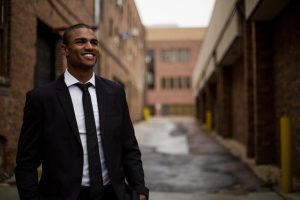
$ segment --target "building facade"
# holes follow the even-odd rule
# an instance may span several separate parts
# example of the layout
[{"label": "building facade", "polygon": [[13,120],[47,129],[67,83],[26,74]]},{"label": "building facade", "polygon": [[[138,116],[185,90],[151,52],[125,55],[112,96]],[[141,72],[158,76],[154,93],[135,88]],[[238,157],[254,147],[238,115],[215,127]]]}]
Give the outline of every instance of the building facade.
[{"label": "building facade", "polygon": [[300,17],[299,13],[300,5],[299,1],[291,0],[276,1],[260,0],[217,0],[213,14],[203,46],[203,50],[199,56],[193,75],[193,88],[197,109],[197,117],[200,122],[207,123],[207,112],[212,114],[213,127],[216,133],[225,141],[231,141],[237,154],[252,166],[259,176],[268,181],[279,183],[281,167],[283,163],[281,159],[282,142],[281,135],[281,122],[283,118],[289,119],[291,127],[291,152],[290,157],[292,158],[291,169],[294,180],[294,189],[299,188],[300,169],[299,162],[300,154],[299,145],[300,139],[299,135],[300,125],[300,90],[299,73],[300,40],[298,36]]},{"label": "building facade", "polygon": [[146,37],[147,45],[147,62],[148,68],[146,80],[147,80],[147,106],[150,108],[151,114],[160,115],[193,115],[194,111],[194,103],[192,95],[191,79],[197,56],[200,51],[203,37],[205,33],[206,28],[169,28],[147,28],[147,33]]},{"label": "building facade", "polygon": [[114,3],[108,0],[106,1],[102,1],[102,7],[100,15],[101,20],[100,24],[101,52],[101,60],[99,72],[102,76],[118,82],[124,86],[126,91],[131,117],[133,121],[141,120],[144,103],[144,75],[146,67],[145,56],[146,56],[145,41],[145,30],[138,13],[134,0],[115,0]]},{"label": "building facade", "polygon": [[[93,27],[99,39],[101,55],[100,61],[95,68],[95,72],[103,77],[118,81],[123,84],[127,91],[128,104],[134,121],[140,119],[143,105],[143,83],[142,79],[145,67],[144,38],[144,29],[142,25],[133,0],[116,0],[112,1],[108,0],[93,0],[89,1],[75,0],[47,0],[45,1],[33,0],[24,1],[20,0],[0,0],[1,7],[0,12],[1,19],[0,30],[0,50],[1,54],[0,65],[0,170],[8,173],[12,173],[15,161],[16,148],[22,121],[24,102],[26,92],[32,88],[42,85],[54,80],[63,72],[66,67],[66,61],[60,53],[61,38],[62,34],[66,27],[78,23],[85,23]],[[118,47],[113,42],[107,35],[110,31],[110,16],[122,19],[124,15],[131,16],[115,22],[113,28],[117,36],[120,35],[115,29],[123,27],[121,30],[131,30],[136,27],[134,36],[130,35],[127,39],[122,52],[118,51]],[[136,56],[130,62],[123,62],[127,59],[127,54]],[[126,53],[131,49],[132,53]],[[105,9],[110,9],[110,13]]]}]

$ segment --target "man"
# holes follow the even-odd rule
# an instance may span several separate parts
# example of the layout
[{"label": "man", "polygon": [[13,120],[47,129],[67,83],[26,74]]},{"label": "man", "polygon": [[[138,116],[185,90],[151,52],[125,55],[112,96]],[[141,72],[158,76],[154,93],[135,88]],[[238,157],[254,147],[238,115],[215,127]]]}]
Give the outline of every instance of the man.
[{"label": "man", "polygon": [[[64,73],[55,81],[45,86],[32,90],[27,93],[22,127],[19,140],[17,158],[17,165],[15,170],[16,182],[21,200],[64,200],[131,200],[135,199],[144,200],[148,199],[148,190],[145,185],[140,151],[134,133],[128,110],[125,93],[122,87],[118,84],[94,75],[93,68],[99,56],[99,47],[97,38],[90,27],[84,24],[77,24],[66,29],[63,36],[62,52],[66,57],[68,66]],[[37,168],[41,163],[43,168],[41,178],[38,182]]]}]

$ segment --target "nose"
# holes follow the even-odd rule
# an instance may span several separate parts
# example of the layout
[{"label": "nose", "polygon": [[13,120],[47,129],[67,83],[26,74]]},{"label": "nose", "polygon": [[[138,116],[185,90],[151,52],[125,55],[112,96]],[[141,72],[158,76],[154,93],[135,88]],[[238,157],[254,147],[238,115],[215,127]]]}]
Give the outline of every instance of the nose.
[{"label": "nose", "polygon": [[85,49],[92,49],[93,47],[94,46],[90,43],[92,42],[87,41],[85,45]]}]

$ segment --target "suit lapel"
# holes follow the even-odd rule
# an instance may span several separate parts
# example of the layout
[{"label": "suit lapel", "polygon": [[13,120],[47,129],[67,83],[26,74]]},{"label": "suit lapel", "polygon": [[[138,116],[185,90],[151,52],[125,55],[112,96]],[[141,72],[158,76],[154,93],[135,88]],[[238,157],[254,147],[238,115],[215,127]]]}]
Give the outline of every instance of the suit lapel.
[{"label": "suit lapel", "polygon": [[99,77],[95,76],[96,85],[96,89],[97,99],[98,107],[100,122],[100,128],[101,136],[103,137],[105,134],[105,126],[107,125],[106,120],[106,116],[107,110],[106,112],[107,107],[108,95],[109,95],[106,91],[101,79]]},{"label": "suit lapel", "polygon": [[65,83],[64,80],[64,75],[61,75],[57,80],[56,86],[58,99],[61,104],[67,119],[69,124],[70,125],[75,137],[77,141],[81,144],[81,140],[79,135],[78,128],[76,120],[75,113],[73,107],[72,101],[68,88]]}]

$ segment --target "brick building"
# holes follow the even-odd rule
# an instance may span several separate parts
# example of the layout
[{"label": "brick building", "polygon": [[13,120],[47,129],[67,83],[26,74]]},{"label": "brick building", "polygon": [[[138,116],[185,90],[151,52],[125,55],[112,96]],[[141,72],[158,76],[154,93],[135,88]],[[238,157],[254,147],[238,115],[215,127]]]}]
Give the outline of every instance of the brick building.
[{"label": "brick building", "polygon": [[281,161],[280,156],[281,145],[280,134],[280,119],[285,116],[289,118],[291,122],[292,146],[292,172],[294,179],[294,190],[298,185],[300,174],[300,151],[299,147],[300,137],[299,133],[300,127],[300,78],[300,50],[299,27],[300,17],[299,13],[300,7],[300,2],[295,0],[272,1],[264,0],[231,0],[225,1],[217,0],[207,34],[193,74],[193,87],[197,109],[197,118],[203,123],[207,122],[206,113],[212,113],[213,119],[213,127],[218,135],[222,137],[224,142],[231,141],[231,147],[263,178],[268,181],[279,181]]},{"label": "brick building", "polygon": [[[144,29],[139,18],[139,16],[133,0],[116,0],[112,1],[108,0],[93,0],[89,1],[75,0],[47,0],[43,1],[35,0],[30,0],[26,1],[20,0],[0,0],[1,7],[0,12],[1,19],[0,24],[0,113],[0,172],[3,170],[11,174],[14,165],[17,143],[22,120],[24,102],[26,92],[32,88],[40,86],[53,80],[59,76],[65,69],[66,63],[60,52],[61,37],[64,29],[72,24],[81,23],[85,23],[94,27],[99,38],[100,42],[101,60],[95,68],[95,72],[100,75],[120,82],[126,88],[128,101],[133,120],[140,120],[143,104],[143,81],[145,64],[144,35]],[[127,32],[126,37],[123,37],[121,30]]]},{"label": "brick building", "polygon": [[118,82],[124,86],[126,91],[131,116],[133,121],[141,120],[144,104],[144,76],[146,64],[145,59],[146,51],[145,46],[145,30],[138,13],[134,0],[115,0],[116,3],[112,3],[108,1],[102,1],[102,8],[100,13],[101,17],[100,28],[100,34],[102,51],[100,67],[100,74],[105,77]]},{"label": "brick building", "polygon": [[192,73],[195,65],[197,56],[200,51],[202,40],[206,30],[205,28],[167,28],[147,28],[147,34],[146,38],[148,51],[147,56],[148,65],[147,82],[148,89],[147,90],[147,104],[150,109],[152,114],[161,115],[193,115],[194,109],[194,103],[192,95],[191,80]]}]

